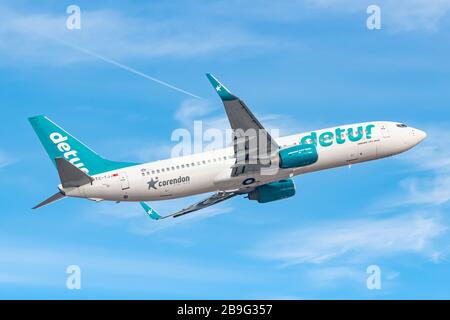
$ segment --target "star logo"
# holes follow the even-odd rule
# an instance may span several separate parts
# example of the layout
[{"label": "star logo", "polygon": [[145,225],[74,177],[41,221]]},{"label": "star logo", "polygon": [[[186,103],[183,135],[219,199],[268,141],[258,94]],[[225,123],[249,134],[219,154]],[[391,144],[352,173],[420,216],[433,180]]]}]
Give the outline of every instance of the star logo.
[{"label": "star logo", "polygon": [[218,93],[221,89],[221,85],[220,84],[215,87],[217,88],[215,88]]},{"label": "star logo", "polygon": [[158,181],[157,177],[155,181],[153,178],[148,182],[147,181],[149,191],[152,188],[156,190],[157,189],[156,187],[156,183],[158,183]]}]

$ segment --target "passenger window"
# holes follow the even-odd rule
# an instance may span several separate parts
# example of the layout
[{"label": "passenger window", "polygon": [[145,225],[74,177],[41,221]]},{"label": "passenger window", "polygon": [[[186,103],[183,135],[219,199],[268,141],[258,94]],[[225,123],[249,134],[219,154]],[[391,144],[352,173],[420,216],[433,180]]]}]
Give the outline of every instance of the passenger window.
[{"label": "passenger window", "polygon": [[189,164],[186,164],[186,167],[189,167]]},{"label": "passenger window", "polygon": [[155,171],[153,170],[150,172],[153,174],[155,174]]},{"label": "passenger window", "polygon": [[177,164],[176,169],[180,169],[180,166],[178,165]]},{"label": "passenger window", "polygon": [[180,166],[183,168],[186,166],[182,165]]},{"label": "passenger window", "polygon": [[160,173],[160,171],[161,170],[157,169],[157,173]]}]

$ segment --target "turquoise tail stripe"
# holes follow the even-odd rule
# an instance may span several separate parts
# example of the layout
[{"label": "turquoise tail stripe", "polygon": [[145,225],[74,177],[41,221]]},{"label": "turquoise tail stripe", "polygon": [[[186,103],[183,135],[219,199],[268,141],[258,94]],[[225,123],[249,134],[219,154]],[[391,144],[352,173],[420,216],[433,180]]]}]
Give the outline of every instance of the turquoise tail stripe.
[{"label": "turquoise tail stripe", "polygon": [[109,171],[137,165],[137,163],[112,161],[105,159],[78,140],[45,116],[39,115],[39,116],[29,117],[29,121],[53,163],[56,165],[55,158],[60,157],[64,158],[69,161],[83,171],[91,176],[97,174]]},{"label": "turquoise tail stripe", "polygon": [[148,205],[144,202],[140,202],[140,204],[146,212],[151,219],[158,220],[162,218],[161,216]]},{"label": "turquoise tail stripe", "polygon": [[230,91],[211,74],[207,73],[206,75],[211,84],[218,94],[223,101],[235,100],[237,97],[233,95]]}]

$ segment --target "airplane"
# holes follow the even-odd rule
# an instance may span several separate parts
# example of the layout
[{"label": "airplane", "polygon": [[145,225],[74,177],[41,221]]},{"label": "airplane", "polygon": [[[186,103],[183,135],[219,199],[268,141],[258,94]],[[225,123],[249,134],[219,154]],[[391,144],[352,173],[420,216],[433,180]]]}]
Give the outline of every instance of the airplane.
[{"label": "airplane", "polygon": [[[106,160],[49,119],[42,115],[30,117],[29,121],[57,170],[60,180],[57,193],[32,208],[39,208],[66,197],[83,198],[96,201],[139,202],[149,217],[155,220],[181,216],[213,205],[239,195],[245,195],[250,200],[265,203],[292,197],[296,193],[293,177],[307,173],[389,157],[409,150],[425,139],[427,135],[424,131],[410,127],[403,123],[390,121],[375,121],[345,125],[277,138],[273,138],[241,99],[232,93],[211,74],[205,74],[222,101],[233,133],[231,146],[221,149],[146,163],[122,162]],[[211,192],[214,193],[203,200],[174,213],[161,215],[145,202],[173,199]]]}]

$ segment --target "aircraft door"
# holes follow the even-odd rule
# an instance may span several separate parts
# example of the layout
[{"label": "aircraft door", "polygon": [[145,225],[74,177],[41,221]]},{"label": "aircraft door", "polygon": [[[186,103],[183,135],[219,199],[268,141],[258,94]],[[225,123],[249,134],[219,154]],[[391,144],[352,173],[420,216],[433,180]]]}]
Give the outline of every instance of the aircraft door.
[{"label": "aircraft door", "polygon": [[381,136],[384,138],[389,138],[390,136],[389,130],[388,129],[385,125],[381,125],[380,128]]},{"label": "aircraft door", "polygon": [[120,172],[119,175],[119,179],[122,191],[130,188],[129,183],[129,181],[126,173],[124,172]]}]

